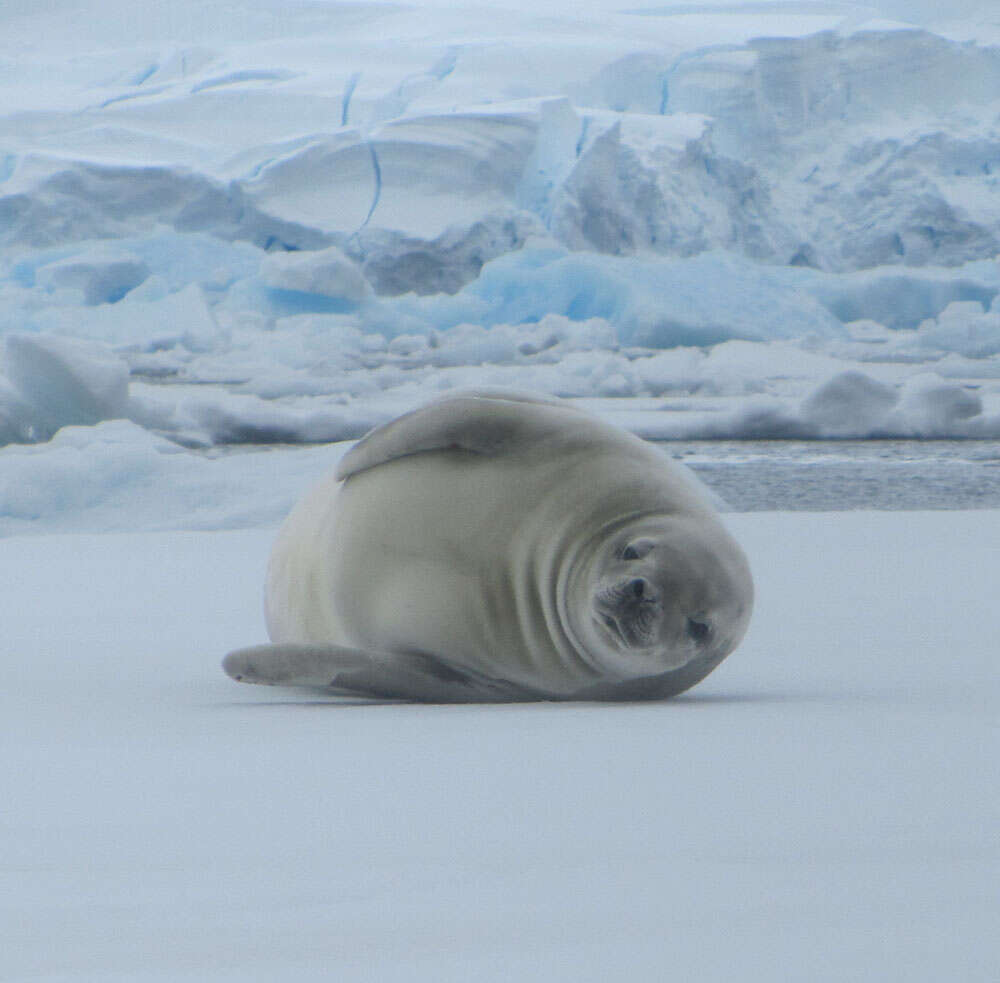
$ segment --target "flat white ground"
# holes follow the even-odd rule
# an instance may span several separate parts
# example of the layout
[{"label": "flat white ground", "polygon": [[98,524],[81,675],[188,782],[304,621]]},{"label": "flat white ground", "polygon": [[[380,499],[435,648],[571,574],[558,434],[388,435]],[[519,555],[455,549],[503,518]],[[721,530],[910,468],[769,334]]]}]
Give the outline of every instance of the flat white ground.
[{"label": "flat white ground", "polygon": [[332,704],[311,696],[238,686],[221,675],[217,662],[226,649],[264,639],[258,599],[270,531],[8,538],[0,548],[0,623],[3,627],[0,977],[6,981],[269,981],[664,980],[995,981],[1000,967],[997,828],[1000,608],[995,597],[1000,513],[738,514],[728,519],[752,559],[758,583],[758,608],[748,641],[711,678],[684,697],[660,704],[463,707]]}]

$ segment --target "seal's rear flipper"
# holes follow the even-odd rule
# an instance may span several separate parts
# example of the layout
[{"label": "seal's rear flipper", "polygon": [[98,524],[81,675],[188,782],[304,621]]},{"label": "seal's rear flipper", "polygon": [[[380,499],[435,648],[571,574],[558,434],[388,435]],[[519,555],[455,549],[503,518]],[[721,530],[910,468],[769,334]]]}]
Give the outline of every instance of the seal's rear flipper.
[{"label": "seal's rear flipper", "polygon": [[498,680],[464,669],[458,669],[434,657],[421,654],[382,654],[335,645],[275,644],[251,647],[230,652],[223,661],[224,672],[237,681],[266,685],[321,689],[332,694],[435,703],[496,702],[519,702],[545,699],[545,695],[504,680]]}]

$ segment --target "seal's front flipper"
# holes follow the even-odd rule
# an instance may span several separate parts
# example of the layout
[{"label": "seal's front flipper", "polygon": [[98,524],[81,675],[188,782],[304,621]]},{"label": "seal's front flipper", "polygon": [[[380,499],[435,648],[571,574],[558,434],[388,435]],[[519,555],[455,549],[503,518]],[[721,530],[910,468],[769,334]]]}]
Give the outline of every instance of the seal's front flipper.
[{"label": "seal's front flipper", "polygon": [[399,458],[432,451],[461,450],[476,454],[494,456],[566,430],[567,421],[581,417],[580,412],[557,402],[492,389],[448,396],[374,429],[357,443],[341,460],[335,473],[337,480],[344,480],[353,475]]},{"label": "seal's front flipper", "polygon": [[433,703],[498,702],[518,702],[545,699],[544,695],[509,682],[454,667],[434,657],[418,653],[404,654],[373,653],[337,645],[276,644],[251,647],[230,652],[223,661],[224,672],[237,681],[266,685],[321,689],[332,694]]}]

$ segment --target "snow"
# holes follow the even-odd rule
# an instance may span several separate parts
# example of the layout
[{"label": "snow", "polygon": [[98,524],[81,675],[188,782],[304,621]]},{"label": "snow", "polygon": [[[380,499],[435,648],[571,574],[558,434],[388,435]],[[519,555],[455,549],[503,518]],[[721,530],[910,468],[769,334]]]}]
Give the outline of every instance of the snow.
[{"label": "snow", "polygon": [[5,979],[68,981],[369,980],[633,979],[770,980],[791,974],[811,979],[993,980],[997,963],[996,716],[1000,706],[995,640],[1000,629],[991,570],[997,549],[998,512],[745,514],[727,520],[753,560],[758,589],[756,616],[745,644],[691,694],[657,705],[444,707],[332,704],[305,694],[236,686],[217,664],[225,649],[264,638],[259,586],[273,527],[251,531],[14,537],[0,550],[0,611],[7,653],[2,694],[5,878],[0,929]]}]

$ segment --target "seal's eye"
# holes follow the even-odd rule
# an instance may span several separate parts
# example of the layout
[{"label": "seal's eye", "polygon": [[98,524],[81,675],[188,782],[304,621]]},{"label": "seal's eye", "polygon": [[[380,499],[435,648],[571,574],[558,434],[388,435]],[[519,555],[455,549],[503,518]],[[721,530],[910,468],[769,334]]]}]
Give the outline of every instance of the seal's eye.
[{"label": "seal's eye", "polygon": [[653,550],[656,544],[652,539],[645,538],[641,538],[626,544],[620,551],[618,555],[622,560],[626,561],[643,559]]},{"label": "seal's eye", "polygon": [[690,637],[697,642],[702,642],[706,640],[710,633],[711,629],[707,623],[702,622],[689,618],[687,621],[687,632]]}]

